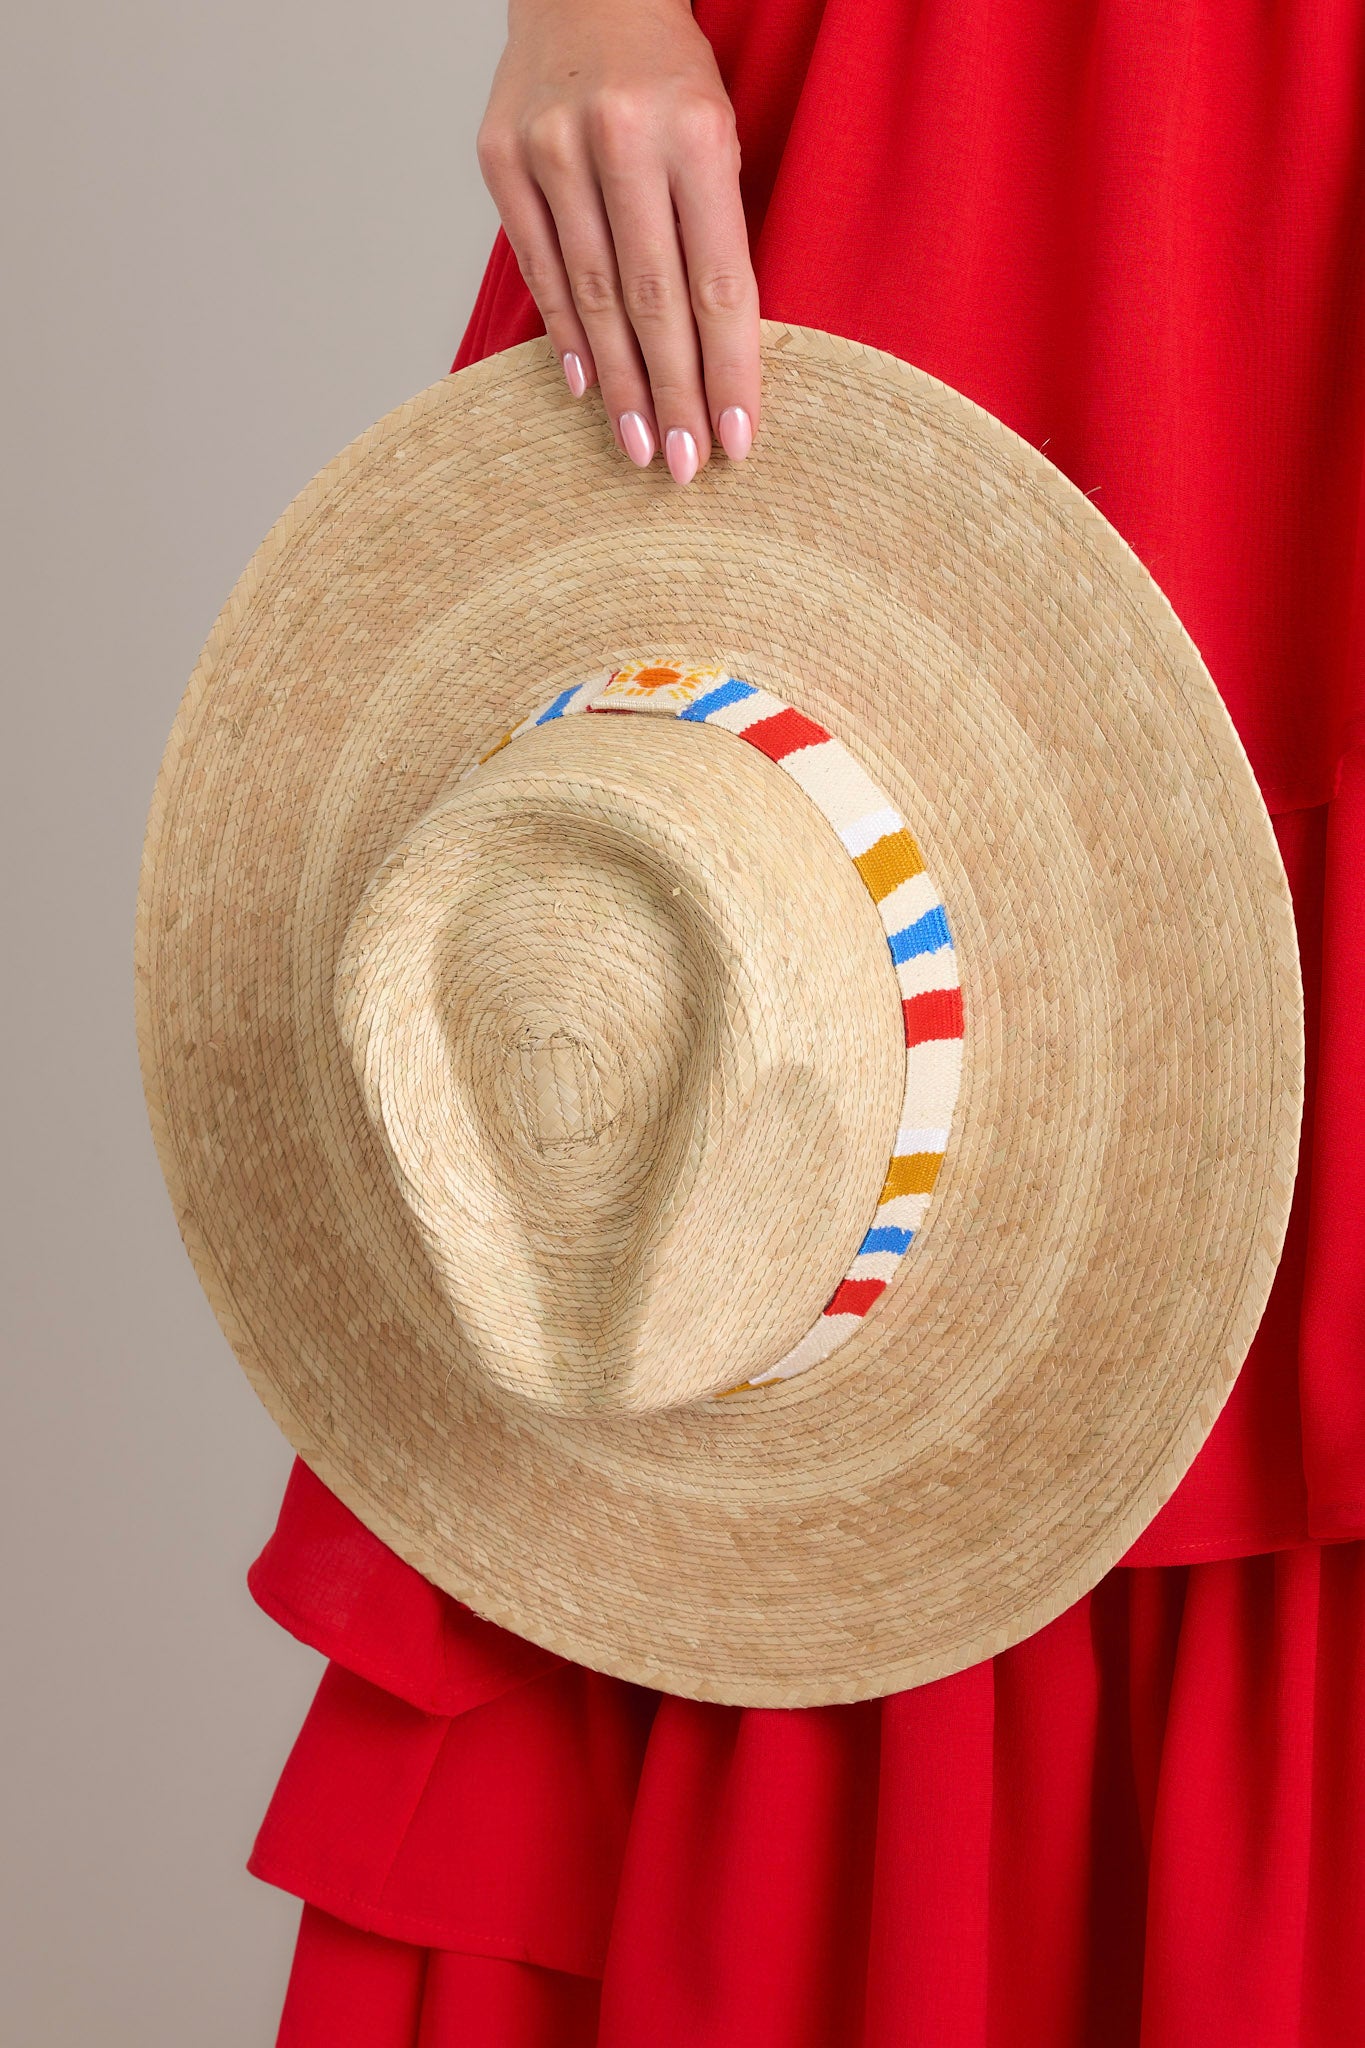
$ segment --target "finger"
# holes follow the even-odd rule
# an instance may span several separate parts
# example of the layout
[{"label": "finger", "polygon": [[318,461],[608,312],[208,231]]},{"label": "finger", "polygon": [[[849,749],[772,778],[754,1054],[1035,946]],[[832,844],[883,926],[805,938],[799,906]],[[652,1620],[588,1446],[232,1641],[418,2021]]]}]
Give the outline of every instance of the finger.
[{"label": "finger", "polygon": [[595,362],[602,397],[619,444],[638,465],[648,465],[659,448],[660,438],[644,362],[625,307],[610,223],[585,149],[581,159],[569,163],[550,153],[531,162],[552,214],[571,292]]},{"label": "finger", "polygon": [[712,441],[699,342],[665,164],[661,158],[627,170],[617,149],[607,145],[597,157],[602,195],[614,243],[624,305],[647,371],[653,406],[668,467],[677,482],[685,485],[711,457]]},{"label": "finger", "polygon": [[687,270],[692,310],[700,343],[706,399],[712,425],[731,459],[743,459],[758,430],[761,399],[759,292],[752,264],[738,174],[738,145],[731,152],[718,132],[710,148],[691,148],[675,169],[671,188]]},{"label": "finger", "polygon": [[659,443],[643,363],[621,301],[621,290],[608,221],[585,144],[570,125],[557,121],[532,130],[528,140],[528,161],[552,218],[571,294],[596,365],[599,387],[617,442],[641,467],[650,463]]},{"label": "finger", "polygon": [[581,397],[596,380],[597,370],[590,342],[575,305],[552,213],[518,153],[509,148],[504,152],[481,138],[479,155],[484,176],[525,283],[539,311],[573,397]]}]

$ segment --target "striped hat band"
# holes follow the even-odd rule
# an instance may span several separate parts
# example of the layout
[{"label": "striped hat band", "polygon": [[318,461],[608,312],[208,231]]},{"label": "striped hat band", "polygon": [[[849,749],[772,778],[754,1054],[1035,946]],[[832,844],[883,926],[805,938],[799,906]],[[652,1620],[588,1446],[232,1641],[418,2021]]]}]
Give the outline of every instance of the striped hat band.
[{"label": "striped hat band", "polygon": [[881,788],[829,729],[761,687],[725,671],[657,657],[608,670],[570,688],[505,734],[468,774],[531,730],[577,714],[643,712],[721,729],[744,740],[797,784],[846,850],[878,911],[899,988],[905,1045],[905,1085],[899,1124],[878,1200],[856,1255],[814,1324],[782,1358],[760,1374],[717,1392],[710,1399],[792,1378],[831,1355],[876,1307],[923,1224],[947,1146],[961,1077],[964,1019],[957,958],[947,911],[909,826]]}]

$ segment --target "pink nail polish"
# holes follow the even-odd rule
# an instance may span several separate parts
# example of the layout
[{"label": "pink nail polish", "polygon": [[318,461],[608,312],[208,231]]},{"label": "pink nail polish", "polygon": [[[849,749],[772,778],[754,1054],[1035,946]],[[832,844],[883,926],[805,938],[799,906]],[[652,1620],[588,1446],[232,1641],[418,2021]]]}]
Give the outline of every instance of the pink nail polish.
[{"label": "pink nail polish", "polygon": [[665,438],[665,449],[668,468],[675,481],[682,486],[689,483],[697,472],[699,459],[696,440],[686,429],[674,428],[669,430]]},{"label": "pink nail polish", "polygon": [[566,352],[561,359],[567,383],[573,397],[581,399],[586,389],[586,377],[580,357],[574,352]]},{"label": "pink nail polish", "polygon": [[749,416],[746,410],[737,406],[726,407],[719,416],[718,427],[722,445],[727,456],[733,460],[743,460],[748,454],[752,445],[753,434]]},{"label": "pink nail polish", "polygon": [[630,459],[638,466],[647,466],[652,460],[655,450],[653,435],[647,421],[636,411],[627,411],[620,416],[619,425],[623,444]]}]

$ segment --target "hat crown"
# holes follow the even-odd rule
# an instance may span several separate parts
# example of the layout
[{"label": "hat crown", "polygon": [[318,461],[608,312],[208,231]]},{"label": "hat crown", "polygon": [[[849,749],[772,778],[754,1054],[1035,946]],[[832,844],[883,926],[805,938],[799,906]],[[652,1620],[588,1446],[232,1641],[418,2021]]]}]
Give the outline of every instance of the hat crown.
[{"label": "hat crown", "polygon": [[337,963],[335,1010],[372,1123],[438,1280],[480,1367],[508,1392],[566,1412],[665,1408],[722,1389],[774,1364],[817,1318],[854,1254],[877,1202],[901,1107],[905,1068],[898,992],[877,911],[843,849],[799,790],[734,737],[659,719],[587,718],[549,725],[502,751],[428,813],[387,857],[358,904]]}]

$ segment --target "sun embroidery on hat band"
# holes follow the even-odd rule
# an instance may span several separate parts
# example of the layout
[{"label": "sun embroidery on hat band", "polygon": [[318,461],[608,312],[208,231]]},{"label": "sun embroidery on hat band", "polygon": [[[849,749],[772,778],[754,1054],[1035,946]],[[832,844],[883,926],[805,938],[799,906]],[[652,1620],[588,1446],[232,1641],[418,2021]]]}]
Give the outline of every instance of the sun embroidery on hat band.
[{"label": "sun embroidery on hat band", "polygon": [[900,1123],[877,1208],[849,1269],[807,1335],[769,1370],[707,1397],[713,1400],[794,1377],[832,1354],[853,1333],[886,1289],[922,1224],[946,1150],[961,1074],[964,1015],[956,955],[946,910],[905,820],[851,754],[826,728],[774,695],[718,667],[695,667],[655,658],[609,670],[568,689],[508,732],[467,774],[534,727],[579,713],[640,711],[723,728],[755,747],[799,785],[835,831],[877,906],[899,985],[906,1049],[906,1082]]}]

